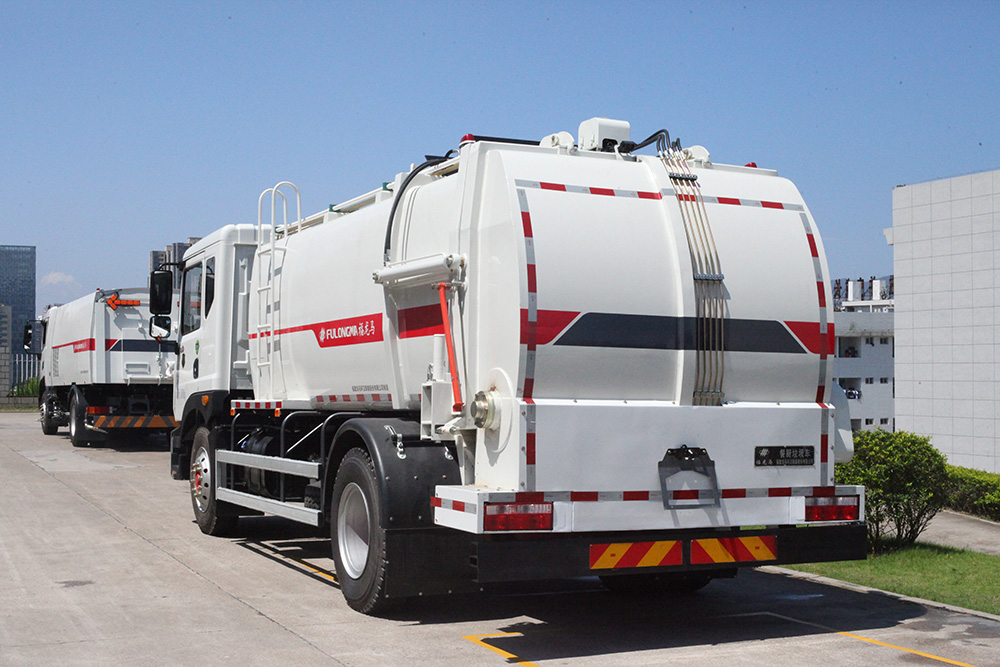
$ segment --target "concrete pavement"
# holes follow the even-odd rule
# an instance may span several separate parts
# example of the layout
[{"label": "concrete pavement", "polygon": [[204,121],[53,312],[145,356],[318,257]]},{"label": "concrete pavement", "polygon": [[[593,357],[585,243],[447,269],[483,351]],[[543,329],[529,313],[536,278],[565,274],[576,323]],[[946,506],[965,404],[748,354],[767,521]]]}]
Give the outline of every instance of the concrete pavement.
[{"label": "concrete pavement", "polygon": [[940,512],[934,517],[926,530],[921,535],[918,541],[965,549],[1000,556],[1000,524],[980,518],[945,510]]}]

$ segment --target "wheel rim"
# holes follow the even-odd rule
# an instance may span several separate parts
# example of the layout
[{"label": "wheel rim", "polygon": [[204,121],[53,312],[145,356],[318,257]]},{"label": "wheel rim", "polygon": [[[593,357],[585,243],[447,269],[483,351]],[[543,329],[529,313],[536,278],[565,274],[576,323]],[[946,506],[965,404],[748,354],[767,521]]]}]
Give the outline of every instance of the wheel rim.
[{"label": "wheel rim", "polygon": [[76,439],[77,435],[77,426],[78,404],[74,399],[71,404],[70,413],[70,422],[69,427],[71,439]]},{"label": "wheel rim", "polygon": [[210,497],[211,481],[211,468],[208,453],[204,448],[199,448],[192,460],[190,479],[191,490],[192,496],[199,511],[203,512],[207,511]]},{"label": "wheel rim", "polygon": [[363,572],[368,559],[370,536],[370,523],[368,501],[360,487],[352,481],[345,487],[340,500],[338,511],[338,549],[347,575],[354,579],[359,579]]}]

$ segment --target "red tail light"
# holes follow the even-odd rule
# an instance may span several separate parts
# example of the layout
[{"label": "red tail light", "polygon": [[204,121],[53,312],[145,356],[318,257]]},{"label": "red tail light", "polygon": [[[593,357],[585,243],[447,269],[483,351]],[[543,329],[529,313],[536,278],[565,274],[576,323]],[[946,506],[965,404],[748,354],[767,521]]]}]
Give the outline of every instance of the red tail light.
[{"label": "red tail light", "polygon": [[805,515],[806,521],[851,521],[859,519],[859,495],[847,496],[805,497]]},{"label": "red tail light", "polygon": [[485,503],[484,530],[489,531],[544,530],[553,530],[553,506],[551,502],[544,502],[540,503]]},{"label": "red tail light", "polygon": [[91,415],[104,415],[111,414],[111,408],[108,406],[88,406],[86,409],[86,414]]}]

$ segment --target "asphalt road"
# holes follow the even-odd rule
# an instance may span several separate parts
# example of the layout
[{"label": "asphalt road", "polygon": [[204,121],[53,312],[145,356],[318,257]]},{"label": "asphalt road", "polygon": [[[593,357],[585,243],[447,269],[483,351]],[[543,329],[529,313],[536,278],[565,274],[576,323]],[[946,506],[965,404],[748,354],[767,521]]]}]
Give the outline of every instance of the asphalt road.
[{"label": "asphalt road", "polygon": [[65,434],[43,436],[34,414],[0,412],[0,664],[129,665],[257,664],[502,666],[507,665],[769,665],[1000,665],[1000,620],[926,606],[879,593],[822,584],[771,571],[746,571],[734,580],[718,580],[696,595],[681,597],[625,597],[604,591],[594,580],[453,597],[421,599],[387,618],[366,617],[347,608],[336,585],[327,540],[296,524],[272,517],[242,519],[238,538],[220,539],[202,535],[193,521],[187,483],[170,480],[165,442],[121,442],[105,447],[74,449]]}]

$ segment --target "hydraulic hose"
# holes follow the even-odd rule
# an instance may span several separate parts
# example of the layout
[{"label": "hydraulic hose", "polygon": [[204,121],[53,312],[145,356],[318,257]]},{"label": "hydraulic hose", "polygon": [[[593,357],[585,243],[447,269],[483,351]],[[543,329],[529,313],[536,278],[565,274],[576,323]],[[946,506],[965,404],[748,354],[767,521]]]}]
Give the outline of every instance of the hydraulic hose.
[{"label": "hydraulic hose", "polygon": [[398,192],[396,194],[390,212],[387,225],[384,247],[384,264],[388,264],[390,254],[392,229],[398,205],[402,199],[404,192],[415,176],[425,169],[442,163],[449,159],[455,151],[450,149],[444,156],[426,156],[426,161],[413,169],[402,182]]}]

